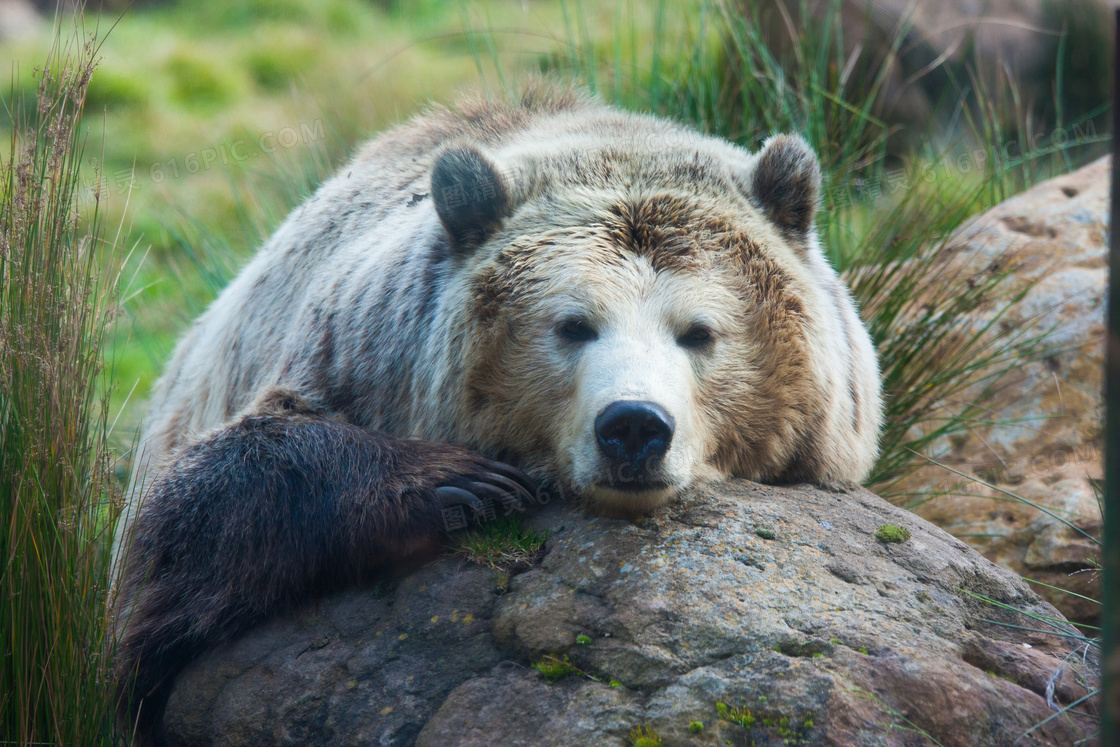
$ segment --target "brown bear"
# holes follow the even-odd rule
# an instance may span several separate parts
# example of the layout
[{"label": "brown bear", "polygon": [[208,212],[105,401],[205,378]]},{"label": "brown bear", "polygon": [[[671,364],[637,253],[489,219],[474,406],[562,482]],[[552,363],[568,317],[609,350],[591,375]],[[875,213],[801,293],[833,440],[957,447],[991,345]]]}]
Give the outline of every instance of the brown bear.
[{"label": "brown bear", "polygon": [[865,478],[876,456],[881,414],[879,373],[871,341],[848,292],[821,251],[814,226],[820,187],[819,161],[800,136],[774,135],[756,154],[658,118],[619,111],[566,87],[528,85],[516,103],[469,98],[450,108],[436,108],[374,139],[290,217],[183,338],[156,388],[134,472],[134,493],[117,532],[118,682],[141,713],[154,718],[176,672],[201,651],[287,606],[430,544],[446,531],[446,511],[487,501],[532,500],[535,482],[546,479],[578,496],[589,510],[621,516],[651,511],[694,482],[731,477],[847,485]]}]

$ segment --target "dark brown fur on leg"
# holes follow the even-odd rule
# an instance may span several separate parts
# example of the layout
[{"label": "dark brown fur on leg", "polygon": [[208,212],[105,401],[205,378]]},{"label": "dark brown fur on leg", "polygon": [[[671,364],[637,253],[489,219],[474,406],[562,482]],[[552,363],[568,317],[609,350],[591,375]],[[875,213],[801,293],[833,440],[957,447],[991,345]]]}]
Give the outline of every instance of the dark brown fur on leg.
[{"label": "dark brown fur on leg", "polygon": [[399,438],[310,414],[296,401],[277,401],[182,450],[164,467],[146,495],[134,532],[117,599],[118,638],[116,676],[125,717],[138,720],[141,731],[148,731],[158,718],[177,672],[207,648],[232,637],[284,607],[343,584],[367,570],[408,554],[419,543],[437,538],[444,528],[442,509],[450,503],[475,501],[473,494],[510,489],[511,479],[527,482],[516,470],[455,446]]}]

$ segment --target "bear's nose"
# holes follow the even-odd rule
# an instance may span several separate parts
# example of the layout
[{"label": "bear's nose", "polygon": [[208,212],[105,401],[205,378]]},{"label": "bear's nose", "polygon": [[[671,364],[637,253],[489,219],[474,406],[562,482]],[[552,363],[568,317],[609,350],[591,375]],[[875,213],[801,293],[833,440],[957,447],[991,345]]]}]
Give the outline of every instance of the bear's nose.
[{"label": "bear's nose", "polygon": [[595,422],[595,431],[600,451],[607,457],[616,462],[636,462],[659,459],[667,452],[674,433],[675,422],[671,415],[660,405],[649,401],[619,400],[607,406],[598,416]]}]

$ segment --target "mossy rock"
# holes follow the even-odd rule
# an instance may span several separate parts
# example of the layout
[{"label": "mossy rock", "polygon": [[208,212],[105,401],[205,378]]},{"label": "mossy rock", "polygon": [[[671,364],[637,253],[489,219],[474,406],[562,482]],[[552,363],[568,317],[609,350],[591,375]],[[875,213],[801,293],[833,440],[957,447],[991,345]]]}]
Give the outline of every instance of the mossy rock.
[{"label": "mossy rock", "polygon": [[[406,575],[393,593],[378,599],[366,588],[342,590],[285,615],[192,663],[178,678],[161,727],[178,745],[210,744],[235,730],[269,745],[308,723],[308,702],[323,715],[308,740],[394,739],[414,734],[417,747],[508,744],[633,744],[654,729],[661,744],[879,744],[918,728],[942,744],[1007,745],[1054,713],[1044,698],[1047,678],[1065,664],[1053,690],[1055,702],[1068,706],[1097,686],[1096,661],[1068,655],[1077,645],[1066,638],[1024,632],[1020,612],[1060,619],[1026,584],[942,531],[862,490],[839,496],[806,486],[770,486],[737,480],[699,489],[646,524],[586,515],[560,501],[526,512],[524,527],[550,533],[544,556],[496,593],[491,569],[453,554]],[[1038,744],[1073,744],[1098,728],[1090,717],[1072,713],[1036,728]],[[781,541],[765,543],[766,568],[741,563],[742,547],[761,547],[754,530],[761,511],[781,533]],[[882,525],[904,523],[923,552],[884,552],[874,533]],[[928,707],[947,692],[968,692],[948,710]],[[925,590],[946,614],[931,616],[917,594]],[[874,660],[847,647],[865,645],[874,634]],[[1006,607],[983,603],[965,591],[996,600]],[[1075,630],[1054,622],[1056,632],[1075,636]],[[702,733],[689,730],[693,720],[705,723]],[[330,645],[307,649],[326,635]],[[628,739],[639,724],[647,731]]]}]

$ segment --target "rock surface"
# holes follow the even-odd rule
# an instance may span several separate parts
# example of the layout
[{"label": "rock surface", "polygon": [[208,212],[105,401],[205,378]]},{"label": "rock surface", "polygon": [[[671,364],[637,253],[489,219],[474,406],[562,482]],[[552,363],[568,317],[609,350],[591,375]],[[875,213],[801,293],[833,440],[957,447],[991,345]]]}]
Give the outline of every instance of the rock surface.
[{"label": "rock surface", "polygon": [[[491,570],[452,556],[436,560],[389,586],[349,590],[284,616],[196,662],[179,677],[165,713],[163,739],[167,744],[512,745],[630,745],[637,727],[658,733],[661,745],[784,744],[932,745],[923,732],[944,745],[1008,745],[1054,712],[1045,701],[1046,680],[1068,660],[1056,681],[1055,702],[1066,705],[1097,686],[1093,659],[1084,665],[1066,626],[1032,620],[979,598],[1049,617],[1058,614],[1020,580],[937,528],[865,491],[829,494],[804,485],[780,488],[738,481],[697,490],[658,515],[635,522],[589,517],[554,503],[528,519],[550,533],[541,564],[513,577],[502,594]],[[1069,745],[1095,730],[1088,717],[1055,718],[1016,744]],[[552,681],[530,665],[547,656],[567,657],[577,672]],[[884,523],[905,527],[912,535],[903,543],[882,543],[875,534]]]},{"label": "rock surface", "polygon": [[[1002,298],[1010,298],[1025,290],[1027,294],[1004,315],[1001,322],[1048,335],[1044,344],[1054,352],[1043,360],[1020,360],[985,406],[992,421],[935,448],[943,464],[1048,507],[1094,537],[1100,537],[1101,515],[1094,484],[1102,481],[1104,295],[1107,287],[1108,220],[1110,159],[1106,157],[1076,172],[1046,182],[989,210],[964,229],[947,249],[969,277],[1010,270],[1012,275],[1000,285]],[[1098,547],[1083,535],[1042,512],[938,467],[929,467],[912,476],[900,488],[913,494],[947,490],[954,494],[936,498],[917,509],[921,515],[968,542],[992,560],[1028,578],[1098,599],[1096,574],[1082,571],[1091,567]],[[1073,620],[1095,623],[1100,605],[1038,586],[1039,592]]]}]

